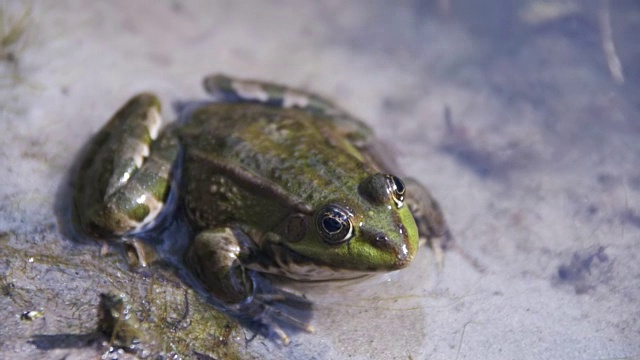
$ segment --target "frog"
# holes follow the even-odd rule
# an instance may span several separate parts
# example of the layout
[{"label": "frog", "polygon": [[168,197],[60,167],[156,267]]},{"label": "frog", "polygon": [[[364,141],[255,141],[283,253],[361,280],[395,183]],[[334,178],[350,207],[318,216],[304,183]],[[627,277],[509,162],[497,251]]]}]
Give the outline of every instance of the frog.
[{"label": "frog", "polygon": [[252,320],[263,333],[287,344],[291,341],[282,323],[312,332],[311,324],[283,311],[273,311],[273,303],[298,299],[286,290],[265,291],[261,281],[270,277],[309,282],[344,280],[403,269],[411,263],[421,246],[428,243],[439,259],[450,235],[440,205],[425,186],[413,178],[403,177],[381,150],[371,128],[327,98],[305,90],[275,83],[214,74],[204,78],[204,88],[212,97],[210,101],[199,102],[162,130],[161,102],[153,93],[139,93],[121,107],[91,141],[78,173],[73,203],[77,225],[83,233],[95,238],[136,243],[136,235],[157,227],[160,219],[181,215],[189,228],[187,248],[182,256],[184,265],[206,291],[223,307]]}]

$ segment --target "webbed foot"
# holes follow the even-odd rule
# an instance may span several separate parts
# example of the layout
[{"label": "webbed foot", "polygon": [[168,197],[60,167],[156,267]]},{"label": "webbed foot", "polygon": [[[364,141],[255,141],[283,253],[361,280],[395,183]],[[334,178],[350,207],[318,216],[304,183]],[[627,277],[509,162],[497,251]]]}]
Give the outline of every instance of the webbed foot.
[{"label": "webbed foot", "polygon": [[282,290],[273,288],[266,279],[259,279],[260,284],[257,289],[256,295],[252,297],[249,301],[239,306],[239,311],[242,313],[249,328],[255,329],[256,333],[268,338],[273,339],[285,345],[290,344],[290,339],[288,333],[302,331],[312,333],[316,330],[309,324],[312,313],[312,302],[303,296]]},{"label": "webbed foot", "polygon": [[199,280],[214,302],[221,305],[234,317],[247,327],[268,338],[274,338],[285,345],[291,343],[286,330],[313,332],[313,328],[309,325],[312,303],[303,296],[274,287],[269,280],[259,275],[256,271],[245,268],[238,259],[242,250],[246,235],[240,231],[226,228],[203,231],[197,235],[187,255],[185,263]]}]

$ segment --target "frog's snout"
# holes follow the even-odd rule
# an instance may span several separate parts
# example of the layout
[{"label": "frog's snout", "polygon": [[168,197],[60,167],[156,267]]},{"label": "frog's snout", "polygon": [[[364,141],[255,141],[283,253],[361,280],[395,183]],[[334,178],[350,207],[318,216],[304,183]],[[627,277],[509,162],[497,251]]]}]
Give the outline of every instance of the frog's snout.
[{"label": "frog's snout", "polygon": [[390,270],[395,270],[404,268],[411,262],[415,254],[415,250],[413,247],[409,246],[410,242],[406,231],[399,231],[397,236],[393,237],[381,232],[372,232],[365,235],[371,245],[376,248],[388,253],[395,253],[395,261],[390,264]]}]

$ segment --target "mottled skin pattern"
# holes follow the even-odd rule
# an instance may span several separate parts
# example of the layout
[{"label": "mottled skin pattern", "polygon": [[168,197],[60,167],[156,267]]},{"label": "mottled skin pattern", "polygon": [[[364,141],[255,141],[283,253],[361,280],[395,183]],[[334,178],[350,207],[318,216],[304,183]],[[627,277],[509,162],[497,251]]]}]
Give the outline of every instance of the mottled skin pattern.
[{"label": "mottled skin pattern", "polygon": [[289,339],[276,322],[285,322],[309,330],[308,325],[285,314],[272,311],[256,292],[255,271],[309,281],[352,278],[379,271],[391,271],[406,267],[415,256],[421,239],[435,244],[446,235],[447,229],[439,206],[424,187],[409,178],[406,183],[392,175],[372,149],[374,139],[368,127],[328,101],[316,95],[274,84],[234,79],[219,75],[205,78],[205,88],[223,101],[203,105],[194,110],[186,124],[166,128],[156,139],[156,128],[159,118],[159,103],[153,95],[142,94],[129,101],[97,135],[81,168],[75,200],[77,217],[83,231],[98,237],[128,236],[153,223],[169,193],[171,169],[181,147],[184,154],[179,198],[196,235],[186,256],[186,264],[216,298],[238,311],[246,313],[286,343]]},{"label": "mottled skin pattern", "polygon": [[167,195],[170,169],[178,153],[177,140],[168,133],[164,133],[158,138],[158,129],[160,125],[160,103],[153,94],[139,94],[122,107],[93,139],[81,166],[74,199],[77,218],[83,231],[96,237],[106,237],[124,235],[135,231],[153,220],[160,210]]}]

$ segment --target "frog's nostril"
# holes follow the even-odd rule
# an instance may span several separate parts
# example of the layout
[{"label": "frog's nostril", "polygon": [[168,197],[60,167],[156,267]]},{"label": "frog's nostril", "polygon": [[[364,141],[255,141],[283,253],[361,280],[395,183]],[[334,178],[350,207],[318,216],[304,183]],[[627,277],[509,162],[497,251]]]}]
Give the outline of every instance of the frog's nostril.
[{"label": "frog's nostril", "polygon": [[388,270],[397,270],[406,267],[412,260],[413,256],[408,249],[405,242],[400,239],[395,239],[382,232],[371,232],[365,235],[372,246],[390,254],[394,254],[395,260],[393,263],[389,264]]},{"label": "frog's nostril", "polygon": [[381,249],[388,250],[393,249],[394,247],[392,242],[391,239],[384,234],[380,233],[374,233],[369,236],[370,242],[373,246]]}]

